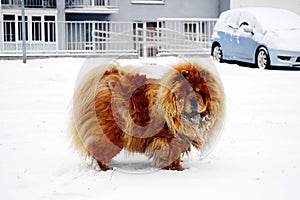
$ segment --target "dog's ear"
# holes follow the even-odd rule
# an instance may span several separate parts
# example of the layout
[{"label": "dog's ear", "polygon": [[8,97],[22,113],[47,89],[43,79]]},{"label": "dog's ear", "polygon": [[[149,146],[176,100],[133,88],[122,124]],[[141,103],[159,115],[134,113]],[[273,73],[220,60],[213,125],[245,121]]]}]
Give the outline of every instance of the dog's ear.
[{"label": "dog's ear", "polygon": [[187,77],[188,76],[190,72],[187,70],[181,70],[181,74],[185,77]]},{"label": "dog's ear", "polygon": [[110,80],[108,83],[108,88],[112,91],[114,88],[117,82],[114,80]]}]

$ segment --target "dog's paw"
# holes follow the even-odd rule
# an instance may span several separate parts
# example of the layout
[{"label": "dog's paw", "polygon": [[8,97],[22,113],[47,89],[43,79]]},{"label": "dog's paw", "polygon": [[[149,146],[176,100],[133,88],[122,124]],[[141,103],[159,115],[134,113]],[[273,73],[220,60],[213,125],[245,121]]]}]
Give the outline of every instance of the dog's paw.
[{"label": "dog's paw", "polygon": [[168,170],[172,170],[183,171],[184,169],[180,164],[178,165],[179,164],[173,165],[173,162],[172,164],[165,167],[162,169]]},{"label": "dog's paw", "polygon": [[163,168],[164,169],[168,170],[172,170],[183,171],[184,169],[181,164],[180,165],[181,159],[179,158],[173,162],[169,165]]},{"label": "dog's paw", "polygon": [[112,168],[107,165],[102,163],[103,162],[97,161],[98,164],[100,169],[102,170],[100,171],[106,171],[114,169]]}]

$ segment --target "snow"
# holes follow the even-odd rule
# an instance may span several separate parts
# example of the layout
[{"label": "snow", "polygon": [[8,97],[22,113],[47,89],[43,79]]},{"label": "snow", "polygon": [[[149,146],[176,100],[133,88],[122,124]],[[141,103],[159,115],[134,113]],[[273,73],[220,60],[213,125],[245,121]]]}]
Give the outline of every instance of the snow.
[{"label": "snow", "polygon": [[49,58],[45,59],[29,60],[26,65],[19,60],[0,60],[0,67],[0,169],[0,183],[1,199],[119,199],[123,198],[138,199],[260,199],[299,199],[300,193],[298,188],[300,184],[300,137],[299,133],[300,125],[300,95],[299,91],[300,79],[300,71],[262,70],[244,67],[233,64],[215,63],[223,83],[226,95],[227,113],[226,121],[222,135],[214,150],[204,159],[200,160],[195,151],[190,157],[184,157],[183,166],[187,169],[181,172],[160,170],[152,168],[143,156],[122,153],[110,164],[116,169],[108,172],[99,172],[90,161],[86,161],[73,152],[68,141],[67,130],[68,111],[78,73],[86,59],[80,58]]},{"label": "snow", "polygon": [[291,30],[300,28],[300,16],[288,10],[276,8],[237,8],[226,11],[221,14],[220,19],[216,26],[219,30],[222,26],[222,24],[227,24],[235,28],[238,28],[240,24],[244,21],[244,18],[246,18],[249,24],[250,24],[256,28],[255,26],[261,26],[265,30],[284,30],[288,29]]},{"label": "snow", "polygon": [[259,23],[261,23],[262,27],[267,30],[274,30],[295,29],[299,29],[300,27],[300,16],[288,10],[276,8],[244,8],[239,10],[243,11],[248,12],[254,16]]}]

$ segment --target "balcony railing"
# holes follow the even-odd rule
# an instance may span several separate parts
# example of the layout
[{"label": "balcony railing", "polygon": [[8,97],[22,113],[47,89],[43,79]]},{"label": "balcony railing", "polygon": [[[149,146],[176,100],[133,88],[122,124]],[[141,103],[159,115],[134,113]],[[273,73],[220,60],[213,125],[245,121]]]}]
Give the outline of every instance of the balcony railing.
[{"label": "balcony railing", "polygon": [[117,0],[65,0],[66,8],[78,8],[95,7],[99,7],[112,8],[116,8],[117,6]]},{"label": "balcony railing", "polygon": [[[30,8],[56,8],[56,0],[24,0],[25,7]],[[2,9],[3,8],[8,8],[21,7],[21,0],[1,0]]]}]

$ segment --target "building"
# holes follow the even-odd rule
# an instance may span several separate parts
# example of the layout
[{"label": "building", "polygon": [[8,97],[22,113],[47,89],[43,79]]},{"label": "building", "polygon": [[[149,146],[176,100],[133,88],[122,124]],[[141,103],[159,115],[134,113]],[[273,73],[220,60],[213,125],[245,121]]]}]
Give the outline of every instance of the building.
[{"label": "building", "polygon": [[[60,55],[69,54],[78,54],[87,53],[91,51],[96,51],[100,53],[116,53],[124,51],[135,53],[141,56],[147,56],[157,54],[159,49],[163,46],[154,44],[158,36],[166,38],[174,37],[175,31],[177,35],[184,34],[178,38],[184,42],[189,41],[204,42],[203,34],[211,34],[206,32],[211,30],[214,24],[214,20],[205,21],[204,18],[217,18],[222,11],[229,9],[230,4],[230,0],[190,0],[188,1],[176,0],[70,0],[61,1],[55,0],[24,0],[25,8],[25,15],[26,48],[29,55],[49,55],[56,54]],[[21,0],[1,0],[0,7],[0,55],[9,56],[21,55],[22,47]],[[172,19],[176,19],[172,26],[172,31],[170,28]],[[164,32],[158,32],[158,30],[164,30]],[[177,29],[179,25],[181,29]]]}]

